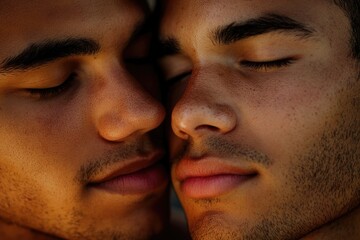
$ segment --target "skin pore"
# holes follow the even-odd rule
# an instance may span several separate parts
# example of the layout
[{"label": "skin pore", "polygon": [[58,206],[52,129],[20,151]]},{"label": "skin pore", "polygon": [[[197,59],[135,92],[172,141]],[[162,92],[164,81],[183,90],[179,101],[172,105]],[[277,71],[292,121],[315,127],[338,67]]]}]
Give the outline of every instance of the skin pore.
[{"label": "skin pore", "polygon": [[149,37],[146,30],[147,8],[145,2],[129,0],[107,1],[90,0],[32,1],[12,1],[2,0],[0,11],[1,27],[0,34],[0,190],[0,239],[150,239],[157,236],[166,228],[168,220],[168,180],[164,169],[159,162],[162,158],[161,133],[155,130],[164,119],[165,111],[157,99],[159,95],[157,81],[151,67],[146,61],[149,49]]},{"label": "skin pore", "polygon": [[173,133],[170,134],[170,153],[172,161],[172,178],[174,187],[185,210],[191,235],[196,239],[355,239],[359,236],[360,210],[360,111],[359,102],[360,84],[359,61],[353,57],[350,43],[351,33],[350,21],[342,9],[330,1],[242,0],[217,1],[213,0],[172,0],[164,2],[160,31],[160,62],[167,88]]}]

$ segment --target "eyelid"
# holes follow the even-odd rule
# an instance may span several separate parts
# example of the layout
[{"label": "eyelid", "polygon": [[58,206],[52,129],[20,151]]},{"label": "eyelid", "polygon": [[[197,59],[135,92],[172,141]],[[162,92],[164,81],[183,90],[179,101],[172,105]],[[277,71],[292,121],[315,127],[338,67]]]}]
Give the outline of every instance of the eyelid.
[{"label": "eyelid", "polygon": [[178,54],[176,55],[168,56],[161,58],[158,62],[160,68],[162,73],[163,78],[163,82],[173,82],[177,80],[179,80],[192,72],[193,66],[192,60],[183,55]]},{"label": "eyelid", "polygon": [[68,78],[59,85],[53,87],[47,88],[29,88],[25,89],[25,92],[31,97],[36,98],[40,100],[43,99],[47,99],[58,96],[60,94],[65,92],[71,88],[74,84],[75,79],[78,75],[75,73],[71,73]]},{"label": "eyelid", "polygon": [[183,79],[192,74],[192,69],[191,71],[187,71],[170,78],[169,78],[165,80],[165,84],[168,86],[172,86],[173,85],[179,81],[183,80]]},{"label": "eyelid", "polygon": [[268,71],[266,70],[276,69],[289,66],[289,65],[293,64],[296,60],[295,58],[291,57],[286,57],[288,58],[284,58],[268,61],[254,61],[244,60],[240,62],[241,65],[245,67],[250,68],[257,70],[261,70]]}]

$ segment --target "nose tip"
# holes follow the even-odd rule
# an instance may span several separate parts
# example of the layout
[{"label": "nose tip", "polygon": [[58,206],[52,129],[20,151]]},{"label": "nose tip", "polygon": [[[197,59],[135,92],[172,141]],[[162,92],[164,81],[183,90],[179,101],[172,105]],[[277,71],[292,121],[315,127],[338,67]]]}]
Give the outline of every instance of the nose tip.
[{"label": "nose tip", "polygon": [[162,123],[165,117],[165,110],[161,103],[140,86],[132,81],[127,83],[124,79],[123,83],[111,84],[104,87],[98,95],[97,99],[93,99],[93,105],[95,120],[95,125],[100,136],[107,141],[121,141],[130,136],[136,134],[143,134],[156,128]]},{"label": "nose tip", "polygon": [[130,136],[137,134],[141,135],[156,128],[161,124],[164,119],[165,115],[165,111],[163,107],[160,103],[153,99],[149,100],[145,103],[136,103],[136,100],[132,102],[129,106],[118,107],[118,109],[114,109],[104,114],[99,118],[98,123],[98,131],[101,137],[109,141],[122,141]]},{"label": "nose tip", "polygon": [[212,132],[212,133],[225,134],[232,131],[236,126],[237,122],[237,118],[234,111],[232,111],[231,107],[227,105],[223,104],[217,104],[205,103],[201,101],[194,102],[194,100],[191,105],[189,102],[184,101],[175,106],[172,116],[172,125],[174,132],[177,136],[181,138],[186,139],[190,136],[191,137],[201,136],[202,134]]}]

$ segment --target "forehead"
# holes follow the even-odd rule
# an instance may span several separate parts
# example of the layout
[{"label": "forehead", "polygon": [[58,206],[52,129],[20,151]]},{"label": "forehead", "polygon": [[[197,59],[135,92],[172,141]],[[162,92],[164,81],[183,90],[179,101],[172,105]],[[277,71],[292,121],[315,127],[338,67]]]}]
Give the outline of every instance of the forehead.
[{"label": "forehead", "polygon": [[29,45],[29,43],[40,41],[46,39],[51,39],[71,37],[77,36],[99,38],[107,31],[112,28],[126,29],[132,27],[134,23],[141,20],[144,16],[143,8],[139,6],[140,1],[122,0],[61,0],[57,1],[39,0],[34,0],[30,1],[24,0],[18,0],[14,1],[8,0],[1,1],[0,14],[1,23],[0,34],[0,40],[1,54],[8,55]]},{"label": "forehead", "polygon": [[312,27],[321,33],[326,31],[330,32],[335,26],[340,25],[345,31],[349,29],[349,22],[343,11],[329,0],[231,0],[218,1],[214,0],[166,0],[164,3],[164,9],[161,27],[161,34],[168,36],[186,36],[193,35],[194,37],[203,36],[220,25],[226,25],[235,22],[242,22],[251,19],[270,14],[284,15]]}]

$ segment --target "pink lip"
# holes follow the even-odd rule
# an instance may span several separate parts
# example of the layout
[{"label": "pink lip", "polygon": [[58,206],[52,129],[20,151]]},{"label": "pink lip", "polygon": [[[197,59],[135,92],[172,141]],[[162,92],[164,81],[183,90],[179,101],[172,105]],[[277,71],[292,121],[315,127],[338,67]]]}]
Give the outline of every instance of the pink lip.
[{"label": "pink lip", "polygon": [[145,157],[138,157],[130,161],[129,163],[118,166],[113,170],[111,169],[95,180],[93,180],[90,186],[110,192],[121,194],[142,194],[154,191],[158,189],[166,187],[168,183],[168,177],[164,166],[162,166],[159,162],[163,155],[162,151],[156,151]]},{"label": "pink lip", "polygon": [[238,187],[258,174],[253,170],[246,169],[231,165],[220,159],[208,157],[200,160],[186,159],[182,159],[175,168],[175,176],[180,183],[180,190],[186,195],[191,198],[199,199],[204,198],[213,198],[224,194]]}]

